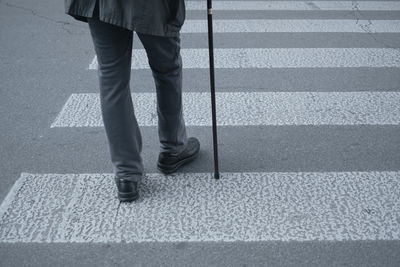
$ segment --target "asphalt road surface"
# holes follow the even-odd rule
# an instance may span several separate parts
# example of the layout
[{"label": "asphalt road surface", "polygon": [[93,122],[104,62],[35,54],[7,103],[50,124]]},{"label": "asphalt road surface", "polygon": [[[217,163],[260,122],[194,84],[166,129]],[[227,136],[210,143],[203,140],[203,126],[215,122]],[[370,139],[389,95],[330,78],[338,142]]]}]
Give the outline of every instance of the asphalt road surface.
[{"label": "asphalt road surface", "polygon": [[172,175],[162,175],[156,168],[159,147],[157,129],[155,86],[143,47],[134,34],[131,89],[136,114],[142,133],[145,176],[141,186],[141,197],[137,202],[121,203],[117,199],[105,134],[100,114],[97,62],[88,26],[65,14],[63,1],[37,0],[0,0],[0,136],[1,140],[0,183],[0,266],[359,266],[400,266],[400,1],[213,1],[216,93],[219,152],[221,179],[213,180],[213,157],[208,52],[206,1],[186,1],[187,15],[181,34],[181,53],[183,58],[184,114],[189,136],[196,136],[201,144],[199,158]]}]

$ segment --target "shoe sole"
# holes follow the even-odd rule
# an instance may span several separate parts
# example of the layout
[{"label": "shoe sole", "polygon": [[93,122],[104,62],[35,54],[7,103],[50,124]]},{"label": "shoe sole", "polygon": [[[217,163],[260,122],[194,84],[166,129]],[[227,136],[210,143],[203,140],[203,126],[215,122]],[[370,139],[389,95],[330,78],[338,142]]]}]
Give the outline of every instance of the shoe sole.
[{"label": "shoe sole", "polygon": [[128,202],[136,200],[139,198],[139,194],[137,193],[135,194],[131,192],[118,192],[118,196],[119,200],[124,202],[128,201]]},{"label": "shoe sole", "polygon": [[158,170],[164,173],[165,174],[170,174],[174,172],[180,167],[185,164],[193,160],[198,156],[199,152],[199,147],[194,154],[186,158],[185,158],[178,162],[174,165],[163,165],[159,163],[157,165]]}]

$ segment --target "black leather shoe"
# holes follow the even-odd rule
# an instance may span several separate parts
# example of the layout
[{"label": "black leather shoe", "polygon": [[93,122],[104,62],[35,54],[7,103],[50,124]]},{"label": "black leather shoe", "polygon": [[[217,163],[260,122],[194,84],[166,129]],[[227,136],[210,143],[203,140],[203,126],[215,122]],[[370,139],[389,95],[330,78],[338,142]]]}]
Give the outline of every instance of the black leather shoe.
[{"label": "black leather shoe", "polygon": [[130,181],[123,178],[119,178],[115,177],[114,179],[117,186],[118,193],[118,197],[120,201],[133,201],[139,198],[138,186],[139,182]]},{"label": "black leather shoe", "polygon": [[169,174],[174,172],[181,166],[195,159],[198,155],[200,147],[200,143],[197,138],[193,137],[188,138],[187,146],[184,151],[178,154],[172,154],[168,152],[161,152],[159,155],[157,166],[160,171],[166,174]]}]

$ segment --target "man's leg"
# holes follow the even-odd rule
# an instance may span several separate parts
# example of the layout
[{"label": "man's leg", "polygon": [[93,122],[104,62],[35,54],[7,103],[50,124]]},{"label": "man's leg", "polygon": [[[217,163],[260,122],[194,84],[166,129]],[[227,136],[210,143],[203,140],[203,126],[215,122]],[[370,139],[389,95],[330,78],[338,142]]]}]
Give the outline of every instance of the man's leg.
[{"label": "man's leg", "polygon": [[141,156],[142,146],[142,139],[140,130],[134,113],[134,109],[131,97],[130,86],[131,63],[133,32],[129,30],[106,23],[100,21],[94,17],[88,19],[91,34],[98,61],[98,73],[100,89],[100,100],[102,116],[107,137],[115,177],[124,178],[133,181],[140,181],[143,174],[143,165]]},{"label": "man's leg", "polygon": [[145,34],[136,32],[144,47],[145,48],[156,86],[157,98],[158,128],[159,139],[161,144],[161,152],[179,153],[184,150],[187,144],[187,140],[186,129],[183,115],[182,98],[182,59],[180,53],[180,37],[164,37]]}]

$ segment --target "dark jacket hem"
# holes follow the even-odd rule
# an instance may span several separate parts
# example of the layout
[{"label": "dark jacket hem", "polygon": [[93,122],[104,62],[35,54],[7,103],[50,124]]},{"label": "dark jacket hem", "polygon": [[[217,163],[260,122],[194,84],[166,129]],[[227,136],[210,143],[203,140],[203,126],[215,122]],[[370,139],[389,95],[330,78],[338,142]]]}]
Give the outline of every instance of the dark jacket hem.
[{"label": "dark jacket hem", "polygon": [[[137,27],[131,24],[124,24],[119,20],[114,19],[109,17],[99,16],[99,20],[108,23],[134,31],[145,34],[160,36],[165,37],[176,37],[180,35],[179,31],[172,31],[170,32],[157,30],[149,28]],[[65,14],[67,14],[71,16],[75,19],[79,21],[87,23],[88,22],[87,18],[90,17],[88,18],[94,17],[89,12],[85,14],[82,13],[82,11],[78,12],[81,15],[77,15],[74,11],[69,10],[71,11],[66,11]]]}]

